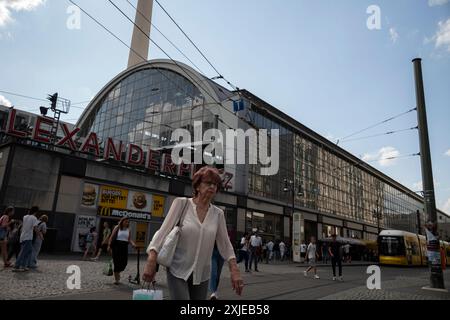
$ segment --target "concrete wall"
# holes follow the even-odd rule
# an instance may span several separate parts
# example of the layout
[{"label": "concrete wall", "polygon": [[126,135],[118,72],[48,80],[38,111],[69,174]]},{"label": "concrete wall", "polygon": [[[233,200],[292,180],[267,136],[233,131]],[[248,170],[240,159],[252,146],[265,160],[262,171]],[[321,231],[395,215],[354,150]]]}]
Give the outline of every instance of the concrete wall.
[{"label": "concrete wall", "polygon": [[51,211],[53,203],[60,163],[59,157],[52,156],[52,154],[21,147],[16,147],[7,189],[6,188],[4,203],[13,204],[18,207],[28,208],[34,205],[38,205],[42,211]]}]

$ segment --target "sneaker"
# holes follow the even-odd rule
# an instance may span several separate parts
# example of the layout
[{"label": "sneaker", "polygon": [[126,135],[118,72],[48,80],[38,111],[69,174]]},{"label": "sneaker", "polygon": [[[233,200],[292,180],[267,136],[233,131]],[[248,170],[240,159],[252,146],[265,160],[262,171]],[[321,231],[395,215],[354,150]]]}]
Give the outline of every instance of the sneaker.
[{"label": "sneaker", "polygon": [[334,275],[332,279],[334,281],[336,281],[336,277]]},{"label": "sneaker", "polygon": [[255,272],[261,272],[257,269],[255,269]]},{"label": "sneaker", "polygon": [[91,258],[91,261],[95,261],[93,262],[98,261],[99,258],[97,257],[93,257],[95,258]]},{"label": "sneaker", "polygon": [[216,293],[212,293],[210,297],[210,300],[218,300],[218,297]]},{"label": "sneaker", "polygon": [[304,271],[304,276],[307,277],[307,271]]},{"label": "sneaker", "polygon": [[341,275],[339,278],[339,281],[343,282],[341,281],[343,281],[343,277]]},{"label": "sneaker", "polygon": [[246,269],[245,272],[250,272],[250,270]]},{"label": "sneaker", "polygon": [[317,274],[313,277],[316,279],[320,279],[320,278]]}]

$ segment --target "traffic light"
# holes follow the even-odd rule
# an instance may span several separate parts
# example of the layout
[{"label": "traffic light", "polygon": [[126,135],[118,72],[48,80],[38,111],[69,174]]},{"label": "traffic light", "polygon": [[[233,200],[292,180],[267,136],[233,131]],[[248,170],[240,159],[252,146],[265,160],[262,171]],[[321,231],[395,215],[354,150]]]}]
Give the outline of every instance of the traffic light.
[{"label": "traffic light", "polygon": [[51,103],[51,110],[55,110],[56,108],[56,106],[58,98],[58,93],[56,93],[52,95],[48,95],[48,98],[47,98]]}]

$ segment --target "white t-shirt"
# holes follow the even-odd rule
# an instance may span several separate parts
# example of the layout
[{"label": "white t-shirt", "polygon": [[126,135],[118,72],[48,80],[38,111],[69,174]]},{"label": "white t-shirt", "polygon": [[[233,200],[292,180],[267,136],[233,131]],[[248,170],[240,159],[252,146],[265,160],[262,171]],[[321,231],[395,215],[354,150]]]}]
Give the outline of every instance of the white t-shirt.
[{"label": "white t-shirt", "polygon": [[306,252],[306,245],[305,244],[301,244],[300,249],[301,252],[304,253]]},{"label": "white t-shirt", "polygon": [[283,251],[284,252],[286,247],[284,243],[285,242],[280,242],[279,247],[280,251]]},{"label": "white t-shirt", "polygon": [[316,257],[316,244],[314,244],[310,243],[308,246],[307,250],[308,254],[308,259],[315,259]]},{"label": "white t-shirt", "polygon": [[33,240],[33,233],[34,227],[38,225],[39,222],[35,215],[25,215],[23,219],[22,229],[20,238],[20,242],[26,241],[29,240]]},{"label": "white t-shirt", "polygon": [[248,249],[248,244],[246,238],[244,237],[242,237],[241,242],[241,248],[240,250],[244,251],[248,251],[249,247]]},{"label": "white t-shirt", "polygon": [[252,235],[250,239],[250,242],[251,246],[256,247],[260,246],[262,245],[262,241],[261,237],[253,235]]},{"label": "white t-shirt", "polygon": [[268,244],[267,242],[267,249],[270,251],[272,251],[274,246],[274,244],[271,240]]}]

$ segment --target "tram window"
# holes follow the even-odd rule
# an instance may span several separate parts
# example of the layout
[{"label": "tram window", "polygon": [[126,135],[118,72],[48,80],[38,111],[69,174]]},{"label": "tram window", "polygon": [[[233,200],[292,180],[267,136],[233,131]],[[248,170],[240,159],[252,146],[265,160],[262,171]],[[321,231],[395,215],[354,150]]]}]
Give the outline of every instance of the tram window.
[{"label": "tram window", "polygon": [[405,255],[405,246],[403,237],[402,237],[385,236],[381,238],[380,245],[380,255],[392,256]]}]

